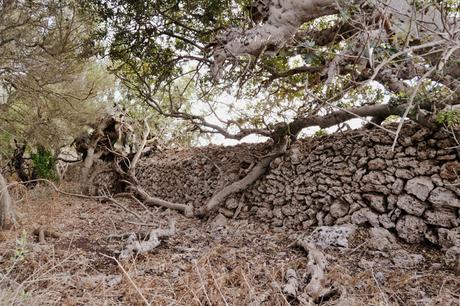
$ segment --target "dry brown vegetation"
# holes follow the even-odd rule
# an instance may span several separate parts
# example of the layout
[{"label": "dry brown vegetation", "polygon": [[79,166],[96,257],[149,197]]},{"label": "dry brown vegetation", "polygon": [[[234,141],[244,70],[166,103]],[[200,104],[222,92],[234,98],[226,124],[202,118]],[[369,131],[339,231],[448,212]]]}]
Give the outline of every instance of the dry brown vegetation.
[{"label": "dry brown vegetation", "polygon": [[[2,232],[0,247],[0,304],[31,305],[142,305],[146,302],[156,305],[303,305],[282,293],[287,269],[294,269],[299,276],[301,292],[309,281],[306,272],[307,256],[302,249],[291,246],[294,241],[307,233],[274,231],[263,224],[257,224],[244,220],[229,220],[225,226],[217,226],[212,219],[205,221],[187,218],[174,211],[155,210],[147,211],[132,201],[123,204],[143,217],[148,225],[141,225],[138,219],[110,203],[81,199],[59,195],[48,187],[40,185],[30,192],[16,187],[13,197],[22,198],[17,207],[22,216],[21,223],[16,229]],[[338,292],[327,300],[317,302],[323,305],[458,305],[460,300],[460,278],[443,265],[443,252],[430,246],[401,244],[401,248],[411,253],[423,255],[424,261],[412,267],[397,267],[392,262],[392,253],[376,251],[369,247],[367,229],[361,228],[352,240],[349,249],[328,248],[324,251],[329,259],[328,277]],[[124,246],[127,233],[145,231],[158,227],[166,227],[170,219],[176,220],[177,233],[153,251],[119,263],[115,259]],[[40,243],[38,235],[40,228],[45,229],[45,242]],[[73,186],[63,186],[69,190]]]}]

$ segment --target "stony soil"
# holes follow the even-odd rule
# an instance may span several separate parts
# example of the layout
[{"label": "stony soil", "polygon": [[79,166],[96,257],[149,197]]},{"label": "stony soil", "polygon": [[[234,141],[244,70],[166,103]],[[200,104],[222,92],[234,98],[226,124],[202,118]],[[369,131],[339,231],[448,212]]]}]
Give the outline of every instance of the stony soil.
[{"label": "stony soil", "polygon": [[[16,190],[15,197],[23,199],[17,204],[22,217],[22,223],[14,230],[1,232],[0,253],[0,305],[142,305],[145,299],[153,305],[302,305],[299,301],[283,294],[284,278],[287,268],[295,269],[300,279],[300,293],[309,281],[305,271],[307,258],[304,251],[290,245],[300,237],[309,235],[309,231],[280,230],[276,232],[254,221],[228,219],[219,223],[215,219],[205,220],[188,219],[174,212],[151,209],[147,211],[136,203],[124,202],[127,208],[141,216],[142,220],[112,204],[58,195],[44,186],[38,186],[33,191]],[[328,248],[323,251],[329,256],[328,277],[338,292],[327,300],[317,302],[322,305],[460,305],[460,277],[444,264],[444,253],[433,245],[409,245],[401,241],[376,243],[370,236],[369,228],[360,227],[346,248]],[[176,221],[177,233],[151,252],[117,263],[115,259],[123,248],[126,241],[122,234],[146,231],[151,228],[166,227],[172,218]],[[39,243],[33,232],[39,226],[60,234],[59,238],[45,237],[45,243]]]}]

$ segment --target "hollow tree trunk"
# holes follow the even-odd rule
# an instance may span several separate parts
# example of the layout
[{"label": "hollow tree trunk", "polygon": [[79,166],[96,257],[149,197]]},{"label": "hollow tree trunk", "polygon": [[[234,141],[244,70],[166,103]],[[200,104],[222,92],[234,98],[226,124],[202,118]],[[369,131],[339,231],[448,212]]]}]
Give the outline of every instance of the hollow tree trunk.
[{"label": "hollow tree trunk", "polygon": [[86,155],[83,161],[83,166],[81,170],[81,179],[83,192],[87,193],[92,182],[89,181],[89,175],[92,167],[95,161],[100,158],[103,153],[102,151],[97,152],[97,148],[101,139],[105,136],[104,132],[107,127],[115,120],[112,116],[110,116],[103,119],[99,124],[90,137],[90,141],[87,150]]},{"label": "hollow tree trunk", "polygon": [[7,228],[11,226],[16,222],[15,217],[13,206],[13,201],[8,191],[6,179],[5,179],[0,171],[0,228],[2,229]]}]

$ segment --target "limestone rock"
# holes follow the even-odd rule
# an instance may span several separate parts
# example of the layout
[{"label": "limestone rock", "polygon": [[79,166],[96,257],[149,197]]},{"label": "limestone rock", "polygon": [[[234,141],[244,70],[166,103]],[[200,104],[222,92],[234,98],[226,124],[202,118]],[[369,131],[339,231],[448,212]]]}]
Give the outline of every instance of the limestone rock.
[{"label": "limestone rock", "polygon": [[371,224],[374,228],[379,226],[378,215],[370,210],[369,208],[362,208],[354,213],[351,217],[351,220],[353,224],[359,225],[363,224],[367,222]]},{"label": "limestone rock", "polygon": [[434,207],[445,207],[460,208],[460,201],[459,199],[455,193],[445,188],[441,187],[436,187],[431,193],[428,199],[428,201],[432,203]]},{"label": "limestone rock", "polygon": [[436,161],[430,160],[426,160],[424,161],[419,163],[417,167],[413,170],[416,175],[420,175],[425,176],[434,174],[438,172],[439,170],[439,166],[438,166]]},{"label": "limestone rock", "polygon": [[393,255],[392,260],[395,266],[399,268],[410,268],[418,265],[422,263],[425,259],[422,255],[418,254],[410,254],[410,253],[406,251],[401,249],[393,253]]},{"label": "limestone rock", "polygon": [[[273,217],[273,213],[271,209],[264,207],[260,208],[259,208],[256,213],[256,216],[260,218],[265,218],[269,219]],[[228,215],[227,217],[229,217]]]},{"label": "limestone rock", "polygon": [[296,170],[298,175],[300,175],[308,172],[309,168],[309,167],[303,164],[298,164]]},{"label": "limestone rock", "polygon": [[374,227],[369,229],[370,238],[367,243],[370,248],[376,250],[382,251],[386,251],[395,249],[399,247],[397,241],[396,237],[385,228],[378,227]]},{"label": "limestone rock", "polygon": [[392,210],[396,208],[396,205],[398,198],[399,197],[393,194],[392,194],[387,197],[387,210]]},{"label": "limestone rock", "polygon": [[332,217],[330,213],[328,213],[324,218],[324,225],[329,226],[333,225],[334,224],[334,220],[335,220],[333,216]]},{"label": "limestone rock", "polygon": [[456,161],[452,162],[448,162],[444,164],[441,168],[440,174],[441,178],[442,178],[449,181],[453,181],[457,179],[460,172],[460,162]]},{"label": "limestone rock", "polygon": [[297,210],[295,206],[291,205],[286,205],[282,207],[282,213],[286,216],[292,216],[296,215],[298,211]]},{"label": "limestone rock", "polygon": [[319,211],[316,215],[317,224],[320,226],[323,226],[324,224],[324,218],[326,214],[324,211]]},{"label": "limestone rock", "polygon": [[239,205],[238,201],[234,198],[228,198],[225,202],[225,207],[229,209],[236,209]]},{"label": "limestone rock", "polygon": [[438,150],[438,157],[435,159],[442,161],[449,161],[454,160],[456,159],[456,155],[455,154],[445,155],[441,155]]},{"label": "limestone rock", "polygon": [[348,213],[349,209],[349,205],[346,203],[340,200],[336,199],[332,204],[330,207],[330,214],[335,218],[340,218],[344,216]]},{"label": "limestone rock", "polygon": [[447,266],[448,266],[453,269],[457,275],[460,275],[460,246],[453,246],[446,251],[444,260]]},{"label": "limestone rock", "polygon": [[413,177],[413,175],[411,171],[406,169],[397,169],[395,173],[395,175],[397,178],[408,179],[412,179]]},{"label": "limestone rock", "polygon": [[342,226],[321,226],[316,228],[309,237],[308,240],[313,243],[323,248],[330,247],[330,246],[337,247],[348,247],[348,241],[353,234],[356,232],[356,227],[352,225],[346,225]]},{"label": "limestone rock", "polygon": [[439,187],[443,187],[444,185],[444,184],[441,177],[437,174],[435,174],[431,176],[431,178],[433,182],[435,185],[435,186]]},{"label": "limestone rock", "polygon": [[[391,193],[389,188],[387,186],[376,184],[371,183],[361,186],[361,191],[365,193],[372,192],[380,193],[383,194],[387,195]],[[389,186],[390,188],[391,186],[391,185]]]},{"label": "limestone rock", "polygon": [[386,211],[385,204],[385,197],[381,195],[373,194],[363,194],[363,198],[367,200],[369,202],[369,206],[375,210],[381,213],[383,213]]},{"label": "limestone rock", "polygon": [[427,225],[422,219],[415,216],[409,215],[405,215],[398,220],[396,224],[396,229],[399,237],[409,243],[418,243],[424,241],[424,235],[427,229]]},{"label": "limestone rock", "polygon": [[438,236],[435,230],[431,228],[427,228],[429,229],[425,232],[425,239],[432,243],[433,244],[438,245]]},{"label": "limestone rock", "polygon": [[301,153],[298,147],[292,147],[290,151],[290,155],[291,163],[294,165],[300,164],[301,160]]},{"label": "limestone rock", "polygon": [[396,222],[399,217],[401,216],[402,212],[402,210],[398,208],[395,208],[395,209],[391,211],[388,215],[389,216],[391,221]]},{"label": "limestone rock", "polygon": [[447,249],[453,246],[460,246],[460,227],[455,228],[451,229],[447,229],[441,228],[437,229],[438,239],[438,244]]},{"label": "limestone rock", "polygon": [[424,219],[430,224],[448,228],[451,227],[457,223],[456,220],[456,215],[454,211],[449,209],[445,209],[443,210],[429,210],[425,211],[424,215]]},{"label": "limestone rock", "polygon": [[371,170],[383,170],[387,167],[386,166],[385,160],[384,160],[380,158],[376,158],[378,159],[374,159],[368,162],[368,168]]},{"label": "limestone rock", "polygon": [[412,139],[408,137],[401,137],[398,140],[398,144],[399,142],[402,146],[406,147],[409,146],[413,144]]},{"label": "limestone rock", "polygon": [[281,208],[277,207],[276,206],[273,210],[273,214],[275,218],[283,219],[281,218],[283,218],[283,214]]},{"label": "limestone rock", "polygon": [[366,172],[366,169],[362,168],[361,168],[357,170],[354,175],[353,178],[354,181],[357,182],[361,181],[363,177]]},{"label": "limestone rock", "polygon": [[341,218],[338,218],[335,222],[336,225],[350,224],[351,222],[351,216],[349,215],[347,215]]},{"label": "limestone rock", "polygon": [[214,219],[211,223],[211,229],[215,230],[216,229],[226,226],[228,220],[223,214],[219,213]]},{"label": "limestone rock", "polygon": [[[228,218],[232,218],[233,217],[235,213],[231,210],[227,209],[223,207],[222,207],[218,209],[218,212],[222,214],[226,217]],[[257,209],[255,206],[256,210],[255,209],[256,213],[260,213],[259,212],[260,209]]]},{"label": "limestone rock", "polygon": [[405,195],[400,195],[398,198],[397,207],[401,208],[402,209],[408,213],[412,215],[418,216],[422,216],[427,207],[425,203],[422,202],[414,197],[410,195],[404,194]]},{"label": "limestone rock", "polygon": [[404,151],[407,156],[416,156],[417,150],[415,147],[407,147]]},{"label": "limestone rock", "polygon": [[402,179],[398,178],[397,178],[393,184],[391,188],[392,193],[396,194],[400,194],[403,191],[404,187],[404,181]]},{"label": "limestone rock", "polygon": [[395,228],[395,223],[392,221],[391,220],[389,216],[385,214],[381,214],[383,215],[379,215],[379,221],[383,228],[388,229]]},{"label": "limestone rock", "polygon": [[[396,166],[398,168],[409,168],[413,169],[417,168],[419,163],[418,162],[415,158],[409,157],[401,157],[394,160],[394,166]],[[411,174],[412,176],[412,172],[410,170],[409,172],[404,172],[407,174]],[[404,156],[404,153],[401,154]],[[408,178],[409,179],[413,177]]]},{"label": "limestone rock", "polygon": [[420,176],[422,177],[416,177],[408,181],[405,187],[405,190],[410,194],[415,196],[422,201],[425,201],[428,197],[431,191],[434,189],[434,185],[430,178],[428,177]]},{"label": "limestone rock", "polygon": [[423,128],[417,129],[419,130],[412,135],[412,139],[416,142],[418,142],[422,141],[431,133],[430,129],[422,127]]},{"label": "limestone rock", "polygon": [[386,179],[384,174],[381,172],[376,171],[372,171],[362,177],[362,182],[366,184],[377,185],[382,185],[386,183]]}]

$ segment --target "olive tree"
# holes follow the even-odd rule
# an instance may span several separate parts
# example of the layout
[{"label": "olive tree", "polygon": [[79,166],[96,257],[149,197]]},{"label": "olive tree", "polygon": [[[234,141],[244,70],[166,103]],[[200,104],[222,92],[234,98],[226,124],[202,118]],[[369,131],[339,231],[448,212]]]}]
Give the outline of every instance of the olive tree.
[{"label": "olive tree", "polygon": [[[96,58],[90,35],[91,24],[89,19],[78,8],[73,1],[39,0],[41,1],[3,1],[0,16],[0,136],[2,140],[0,147],[0,154],[7,159],[18,158],[14,162],[21,180],[27,180],[31,177],[22,170],[23,157],[24,151],[29,151],[39,157],[41,153],[51,154],[55,160],[63,147],[70,144],[73,140],[93,123],[105,115],[108,110],[108,101],[113,92],[114,79],[107,73],[105,61]],[[36,158],[33,162],[40,162],[44,158]]]},{"label": "olive tree", "polygon": [[[220,204],[230,194],[242,190],[259,178],[273,159],[282,154],[307,127],[327,128],[341,124],[353,118],[360,118],[370,128],[382,128],[392,135],[396,146],[399,132],[405,120],[409,119],[429,128],[438,128],[446,111],[458,118],[460,79],[460,44],[458,6],[457,1],[367,0],[344,1],[340,0],[305,0],[151,1],[94,0],[85,2],[85,9],[95,12],[95,23],[99,24],[96,34],[106,42],[101,52],[113,59],[112,70],[131,92],[147,105],[163,116],[183,120],[203,134],[219,134],[228,139],[240,140],[250,135],[264,136],[272,139],[272,153],[265,157],[243,178],[218,191],[198,214],[209,212]],[[400,117],[400,123],[396,132],[387,129],[380,124],[391,116]],[[186,91],[190,88],[195,92],[190,98],[171,98],[172,90]],[[184,109],[184,100],[193,103],[190,109]],[[206,105],[206,111],[198,110],[194,105]],[[226,108],[224,117],[216,110],[222,107]],[[454,136],[457,131],[451,126],[450,131]],[[186,77],[190,82],[181,82]],[[223,100],[231,96],[230,102]]]}]

